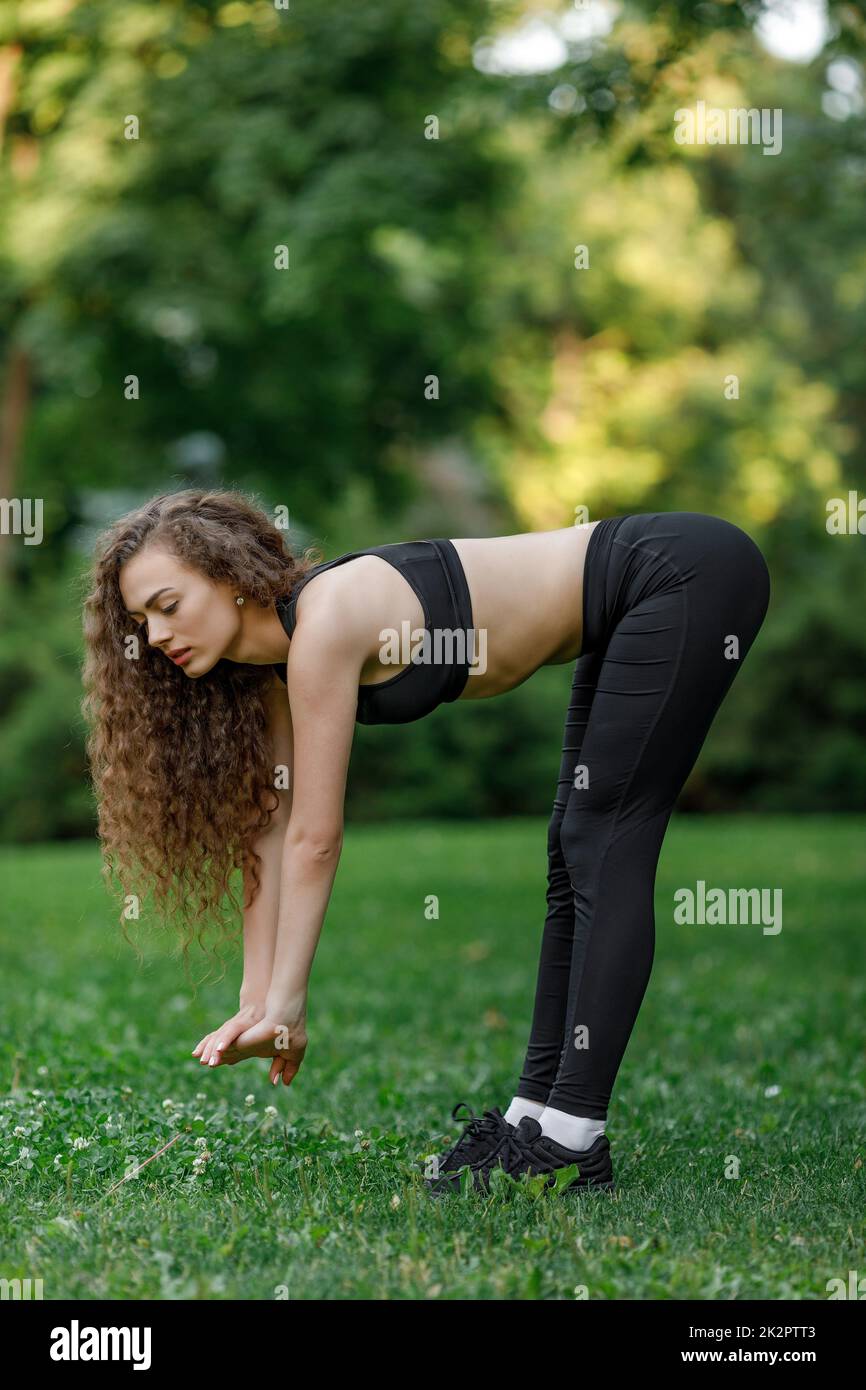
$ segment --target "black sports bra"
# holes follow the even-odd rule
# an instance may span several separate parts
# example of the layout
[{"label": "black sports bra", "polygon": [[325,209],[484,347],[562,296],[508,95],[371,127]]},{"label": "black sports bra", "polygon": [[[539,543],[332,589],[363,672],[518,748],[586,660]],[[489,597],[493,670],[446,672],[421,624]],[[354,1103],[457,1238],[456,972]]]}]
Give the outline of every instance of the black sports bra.
[{"label": "black sports bra", "polygon": [[[390,679],[372,684],[359,684],[356,721],[363,724],[408,723],[423,717],[442,703],[455,701],[465,688],[474,651],[474,633],[470,595],[463,567],[455,548],[448,538],[386,544],[352,552],[310,568],[297,584],[289,597],[277,597],[276,610],[290,638],[295,630],[295,603],[305,583],[316,574],[364,554],[378,555],[402,573],[422,603],[428,637],[405,668]],[[285,664],[274,663],[274,669],[285,683]]]}]

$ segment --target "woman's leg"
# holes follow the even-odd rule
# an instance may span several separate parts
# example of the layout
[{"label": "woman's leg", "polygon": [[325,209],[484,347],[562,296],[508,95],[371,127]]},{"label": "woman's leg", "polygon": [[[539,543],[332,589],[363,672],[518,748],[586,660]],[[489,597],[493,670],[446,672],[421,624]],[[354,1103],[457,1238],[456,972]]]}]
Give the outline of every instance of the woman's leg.
[{"label": "woman's leg", "polygon": [[[552,814],[548,826],[548,854],[547,913],[543,930],[531,1034],[515,1098],[545,1105],[560,1066],[569,996],[569,981],[572,964],[574,927],[574,894],[560,839],[563,818],[573,786],[602,660],[602,653],[592,652],[580,656],[576,661],[569,704],[566,716],[560,767]],[[520,1117],[521,1107],[513,1102],[506,1115],[513,1123]]]},{"label": "woman's leg", "polygon": [[[571,786],[561,824],[560,842],[574,897],[574,929],[564,1019],[560,996],[549,996],[550,1026],[541,1025],[539,1035],[551,1044],[554,1019],[563,1024],[561,1061],[546,1104],[555,1117],[543,1129],[555,1138],[556,1115],[605,1120],[612,1088],[649,979],[654,950],[653,888],[661,843],[677,797],[697,757],[715,715],[763,621],[769,598],[769,578],[763,555],[744,531],[720,519],[691,512],[628,517],[613,539],[606,599],[612,619],[579,757],[587,772],[586,785]],[[563,943],[556,935],[556,970],[561,973]],[[552,1055],[535,1050],[536,1061]],[[541,1085],[525,1093],[540,1096]]]}]

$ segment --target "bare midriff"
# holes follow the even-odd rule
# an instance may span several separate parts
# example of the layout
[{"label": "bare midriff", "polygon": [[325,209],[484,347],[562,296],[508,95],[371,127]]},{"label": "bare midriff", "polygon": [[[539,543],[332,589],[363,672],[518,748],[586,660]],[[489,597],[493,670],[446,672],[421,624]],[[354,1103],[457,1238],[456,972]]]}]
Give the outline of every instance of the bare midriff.
[{"label": "bare midriff", "polygon": [[[582,648],[583,582],[586,550],[595,522],[555,530],[489,538],[451,539],[464,569],[471,600],[475,638],[469,654],[476,657],[460,699],[480,699],[503,693],[521,684],[542,666],[574,662]],[[377,591],[389,614],[388,625],[395,625],[395,611],[415,629],[423,629],[424,615],[419,601],[404,577],[378,557],[362,557],[353,563],[374,566],[371,578],[378,572]],[[374,651],[362,667],[360,684],[369,688],[391,679],[405,667],[382,664]]]},{"label": "bare midriff", "polygon": [[[595,522],[555,530],[491,538],[459,538],[452,541],[462,563],[471,597],[474,628],[486,632],[486,671],[471,672],[460,699],[479,699],[503,693],[526,681],[541,666],[573,662],[580,653],[583,639],[583,581],[586,550]],[[484,649],[476,635],[475,656]]]}]

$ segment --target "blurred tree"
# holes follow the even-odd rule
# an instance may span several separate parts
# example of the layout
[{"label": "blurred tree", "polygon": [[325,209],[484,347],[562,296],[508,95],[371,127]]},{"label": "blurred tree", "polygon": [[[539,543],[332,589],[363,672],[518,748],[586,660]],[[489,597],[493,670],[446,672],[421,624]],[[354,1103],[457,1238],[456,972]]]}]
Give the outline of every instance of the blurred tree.
[{"label": "blurred tree", "polygon": [[[831,0],[827,43],[811,64],[771,59],[754,38],[759,2],[623,4],[605,32],[602,8],[483,0],[339,4],[332,0],[126,3],[115,0],[26,0],[0,10],[0,494],[45,497],[45,544],[14,547],[16,588],[2,603],[0,726],[8,815],[0,834],[81,833],[88,824],[76,781],[82,731],[57,722],[67,704],[76,615],[64,626],[74,554],[93,519],[178,480],[242,486],[288,506],[303,535],[324,536],[328,554],[408,534],[465,534],[486,515],[497,530],[570,525],[577,512],[691,509],[725,514],[754,534],[771,560],[774,598],[746,680],[735,684],[683,800],[690,805],[861,806],[866,770],[860,537],[826,534],[826,501],[863,486],[866,277],[862,217],[866,24],[860,7]],[[407,731],[390,731],[415,811],[473,814],[545,809],[551,795],[571,672],[556,670],[484,710],[456,707]],[[784,110],[784,151],[770,158],[754,147],[676,144],[674,112],[697,102]],[[383,734],[359,730],[349,802],[360,815],[404,806],[405,789],[382,790]],[[549,72],[515,72],[496,44],[525,17],[560,27],[562,61]],[[27,772],[40,741],[61,748],[62,789]],[[575,247],[586,244],[590,267],[575,269]]]},{"label": "blurred tree", "polygon": [[[421,7],[390,0],[359,7],[323,0],[279,10],[269,3],[51,3],[23,0],[0,20],[6,82],[6,138],[0,175],[0,309],[8,327],[7,390],[20,396],[17,365],[30,353],[39,392],[17,489],[61,475],[75,484],[158,483],[171,466],[168,446],[192,430],[212,432],[225,446],[223,474],[267,485],[298,514],[313,513],[356,472],[370,480],[376,502],[386,510],[408,495],[404,445],[458,432],[494,399],[484,282],[489,230],[514,192],[514,165],[489,132],[498,107],[497,84],[472,69],[472,32],[513,7],[486,0],[431,0]],[[424,399],[429,375],[440,378],[438,399]],[[139,395],[124,391],[135,376]]]}]

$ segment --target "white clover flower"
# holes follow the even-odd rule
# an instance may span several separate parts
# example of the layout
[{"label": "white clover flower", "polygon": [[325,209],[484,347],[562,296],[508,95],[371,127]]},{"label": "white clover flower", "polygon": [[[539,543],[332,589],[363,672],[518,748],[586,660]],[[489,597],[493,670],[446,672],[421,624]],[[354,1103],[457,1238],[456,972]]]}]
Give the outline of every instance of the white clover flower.
[{"label": "white clover flower", "polygon": [[46,1075],[49,1073],[49,1069],[46,1065],[42,1065],[37,1068],[37,1074],[42,1075]]},{"label": "white clover flower", "polygon": [[200,1121],[203,1123],[205,1122],[204,1116],[200,1114],[193,1115],[193,1122]]},{"label": "white clover flower", "polygon": [[167,1112],[172,1110],[176,1108],[175,1102],[169,1098],[163,1099],[162,1106],[163,1110]]},{"label": "white clover flower", "polygon": [[781,1092],[781,1087],[778,1085],[772,1085],[765,1088],[764,1093],[765,1097],[773,1097],[777,1095]]},{"label": "white clover flower", "polygon": [[363,1135],[364,1131],[361,1129],[354,1130],[354,1137],[359,1137]]},{"label": "white clover flower", "polygon": [[251,1106],[255,1104],[256,1097],[252,1094],[248,1094],[244,1100],[245,1105]]},{"label": "white clover flower", "polygon": [[72,1146],[73,1150],[87,1149],[91,1143],[90,1139],[83,1137],[76,1137],[73,1142]]},{"label": "white clover flower", "polygon": [[206,1093],[202,1092],[195,1093],[195,1099],[198,1101],[203,1101],[207,1099]]},{"label": "white clover flower", "polygon": [[390,1206],[392,1210],[396,1210],[401,1204],[401,1199],[399,1195],[395,1193],[392,1196],[390,1200]]},{"label": "white clover flower", "polygon": [[63,1156],[60,1154],[56,1154],[53,1163],[53,1167],[56,1168],[62,1166]]},{"label": "white clover flower", "polygon": [[25,1126],[19,1125],[13,1129],[13,1136],[18,1137],[26,1136],[27,1130]]},{"label": "white clover flower", "polygon": [[207,1142],[207,1138],[204,1136],[198,1136],[195,1140],[195,1145],[199,1147],[206,1146]]},{"label": "white clover flower", "polygon": [[270,1116],[278,1116],[278,1111],[276,1107],[272,1105],[266,1106],[264,1111],[265,1115]]}]

